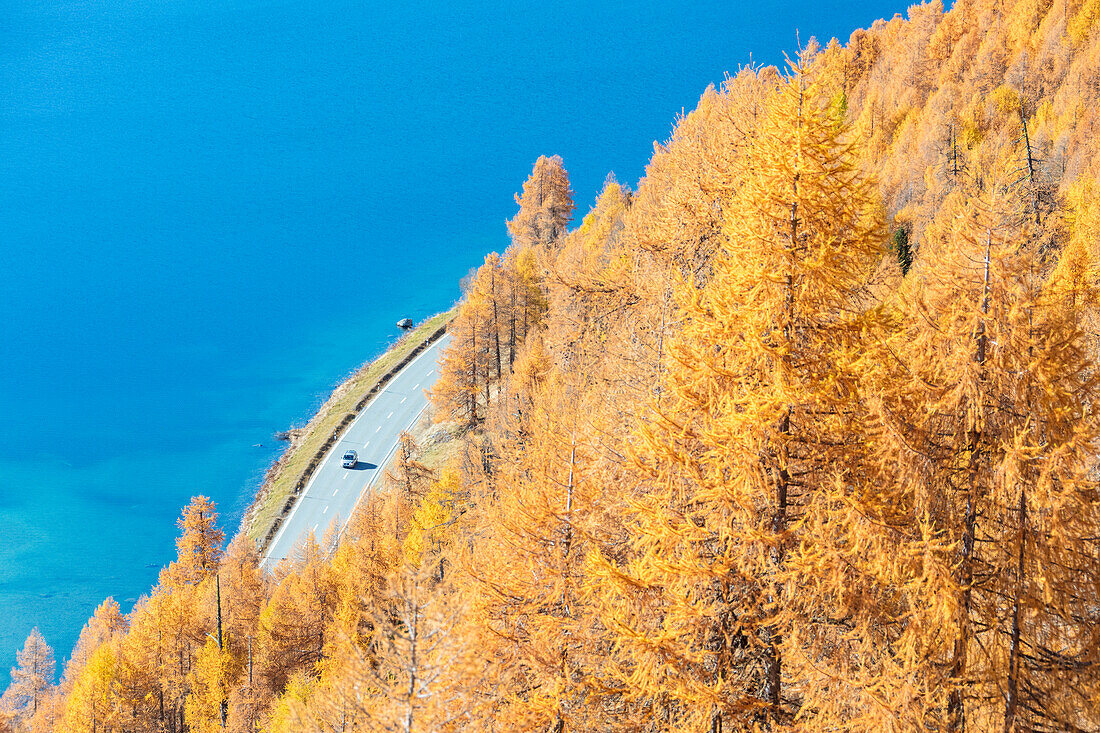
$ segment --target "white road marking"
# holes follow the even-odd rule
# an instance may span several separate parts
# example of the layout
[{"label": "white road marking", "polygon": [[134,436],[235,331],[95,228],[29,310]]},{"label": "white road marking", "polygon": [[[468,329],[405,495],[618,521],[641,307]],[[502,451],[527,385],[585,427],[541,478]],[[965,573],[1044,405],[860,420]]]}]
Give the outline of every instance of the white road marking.
[{"label": "white road marking", "polygon": [[326,505],[323,509],[323,514],[327,513],[328,506]]},{"label": "white road marking", "polygon": [[336,496],[337,495],[339,490],[337,489],[333,492],[332,496]]},{"label": "white road marking", "polygon": [[[359,493],[349,515],[354,516],[363,498],[367,494],[366,490],[372,483],[378,479],[380,473],[376,470],[368,479]],[[386,454],[377,465],[383,467],[387,465],[398,447],[398,443],[395,442]],[[419,419],[427,408],[426,404],[412,419],[413,424]]]},{"label": "white road marking", "polygon": [[376,429],[376,433],[380,431],[380,427],[382,426],[377,426]]},{"label": "white road marking", "polygon": [[315,533],[316,533],[317,527],[318,525],[315,523],[312,528],[312,532]]},{"label": "white road marking", "polygon": [[416,389],[420,387],[420,383],[416,383],[418,384],[414,385],[414,389]]},{"label": "white road marking", "polygon": [[349,474],[346,472],[345,472],[342,477],[341,480],[346,480]]},{"label": "white road marking", "polygon": [[404,403],[406,401],[407,397],[408,396],[404,397],[400,400],[400,403]]},{"label": "white road marking", "polygon": [[387,416],[386,418],[387,420],[391,418],[392,418],[393,412],[391,411]]},{"label": "white road marking", "polygon": [[365,448],[370,445],[370,441],[369,440],[364,443],[364,448]]}]

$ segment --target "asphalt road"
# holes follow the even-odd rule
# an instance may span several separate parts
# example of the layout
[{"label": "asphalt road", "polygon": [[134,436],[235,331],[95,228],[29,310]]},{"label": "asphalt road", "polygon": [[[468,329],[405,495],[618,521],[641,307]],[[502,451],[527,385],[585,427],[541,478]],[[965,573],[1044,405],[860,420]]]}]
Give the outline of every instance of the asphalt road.
[{"label": "asphalt road", "polygon": [[[400,433],[411,428],[427,405],[426,392],[438,379],[438,358],[451,337],[446,333],[391,379],[363,410],[325,457],[270,544],[261,565],[269,568],[290,554],[298,542],[311,532],[319,542],[334,519],[344,526],[361,498],[379,480],[396,449]],[[352,469],[342,468],[342,456],[348,448],[358,451],[359,466]]]}]

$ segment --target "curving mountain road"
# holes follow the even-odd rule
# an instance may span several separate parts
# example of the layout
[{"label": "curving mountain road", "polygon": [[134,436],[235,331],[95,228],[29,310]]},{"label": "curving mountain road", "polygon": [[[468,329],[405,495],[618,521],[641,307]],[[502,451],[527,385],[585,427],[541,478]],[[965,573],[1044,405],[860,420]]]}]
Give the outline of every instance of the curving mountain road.
[{"label": "curving mountain road", "polygon": [[[438,358],[450,339],[450,334],[445,334],[418,356],[388,382],[348,427],[339,441],[331,449],[315,472],[270,544],[260,565],[271,568],[291,553],[297,543],[309,532],[319,540],[334,519],[345,525],[363,495],[378,481],[397,446],[400,433],[411,428],[428,404],[425,393],[438,379]],[[358,451],[359,465],[353,469],[342,468],[342,455],[348,448]]]}]

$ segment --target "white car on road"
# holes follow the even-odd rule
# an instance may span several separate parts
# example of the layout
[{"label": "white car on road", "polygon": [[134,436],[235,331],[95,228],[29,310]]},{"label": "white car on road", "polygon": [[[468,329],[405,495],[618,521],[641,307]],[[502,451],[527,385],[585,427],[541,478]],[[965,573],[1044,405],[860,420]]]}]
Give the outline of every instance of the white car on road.
[{"label": "white car on road", "polygon": [[358,461],[357,452],[354,450],[347,450],[344,454],[342,460],[342,464],[344,468],[356,468]]}]

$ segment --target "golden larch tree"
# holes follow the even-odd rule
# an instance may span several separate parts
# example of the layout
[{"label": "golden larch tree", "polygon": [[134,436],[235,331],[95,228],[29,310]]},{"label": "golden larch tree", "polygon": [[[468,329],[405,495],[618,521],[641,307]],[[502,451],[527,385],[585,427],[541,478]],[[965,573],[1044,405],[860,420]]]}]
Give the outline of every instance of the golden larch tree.
[{"label": "golden larch tree", "polygon": [[676,292],[682,326],[669,347],[673,358],[663,384],[668,393],[652,425],[642,431],[638,462],[650,492],[633,502],[633,558],[619,567],[605,562],[596,582],[628,676],[625,683],[652,701],[652,714],[673,728],[718,730],[780,725],[793,720],[803,689],[786,687],[785,649],[799,620],[789,606],[796,589],[788,555],[798,542],[805,508],[843,463],[853,424],[849,417],[853,376],[849,367],[861,333],[860,295],[883,252],[883,217],[868,182],[854,169],[854,155],[814,81],[798,68],[768,100],[754,147],[747,154],[745,181],[724,206],[723,239],[708,282],[700,292],[691,280],[680,280]]},{"label": "golden larch tree", "polygon": [[178,571],[187,582],[197,582],[216,573],[223,551],[224,533],[217,525],[218,513],[209,498],[200,495],[192,498],[177,523],[182,533],[176,542],[179,555],[177,567]]},{"label": "golden larch tree", "polygon": [[1098,686],[1095,636],[1098,560],[1095,531],[1098,522],[1092,461],[1097,442],[1095,369],[1087,354],[1078,303],[1095,302],[1090,283],[1061,270],[1048,282],[1035,228],[1033,202],[1009,162],[995,156],[984,175],[949,201],[956,215],[941,226],[932,226],[920,297],[910,304],[912,317],[895,350],[905,358],[914,398],[909,408],[895,410],[898,465],[930,491],[928,499],[936,529],[955,549],[956,616],[951,623],[931,633],[944,640],[941,657],[947,699],[942,725],[948,729],[1086,729],[1096,724],[1092,702]]},{"label": "golden larch tree", "polygon": [[56,666],[53,651],[36,626],[31,631],[26,640],[22,649],[16,653],[16,665],[11,671],[11,683],[0,699],[4,712],[12,717],[17,724],[24,722],[37,713],[41,702],[53,685]]},{"label": "golden larch tree", "polygon": [[573,215],[574,208],[573,193],[562,159],[556,155],[551,157],[541,156],[536,160],[531,174],[524,183],[521,194],[516,194],[515,199],[520,208],[515,217],[508,222],[508,228],[514,242],[521,246],[551,246],[564,232]]}]

